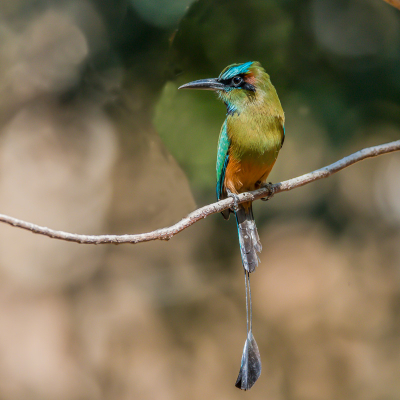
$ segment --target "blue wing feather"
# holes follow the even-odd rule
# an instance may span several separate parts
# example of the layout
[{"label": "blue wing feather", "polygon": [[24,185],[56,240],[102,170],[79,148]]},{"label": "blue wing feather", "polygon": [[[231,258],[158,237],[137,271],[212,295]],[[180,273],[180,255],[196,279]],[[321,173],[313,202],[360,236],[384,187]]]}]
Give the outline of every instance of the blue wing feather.
[{"label": "blue wing feather", "polygon": [[217,181],[216,192],[218,201],[221,198],[227,165],[229,160],[229,156],[228,152],[229,150],[230,142],[227,131],[227,121],[225,120],[220,133],[218,144],[217,161],[216,165]]},{"label": "blue wing feather", "polygon": [[220,178],[217,182],[216,191],[218,201],[219,200],[221,199],[223,189],[223,185],[225,177],[226,168],[229,160],[229,154],[227,154],[225,160]]}]

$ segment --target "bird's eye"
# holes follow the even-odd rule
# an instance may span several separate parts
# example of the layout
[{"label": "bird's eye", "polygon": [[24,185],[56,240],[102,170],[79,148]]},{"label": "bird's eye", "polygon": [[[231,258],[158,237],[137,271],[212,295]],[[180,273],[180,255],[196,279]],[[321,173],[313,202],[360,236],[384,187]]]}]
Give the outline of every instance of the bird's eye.
[{"label": "bird's eye", "polygon": [[233,85],[236,87],[240,86],[242,84],[243,80],[240,76],[235,76],[232,80]]}]

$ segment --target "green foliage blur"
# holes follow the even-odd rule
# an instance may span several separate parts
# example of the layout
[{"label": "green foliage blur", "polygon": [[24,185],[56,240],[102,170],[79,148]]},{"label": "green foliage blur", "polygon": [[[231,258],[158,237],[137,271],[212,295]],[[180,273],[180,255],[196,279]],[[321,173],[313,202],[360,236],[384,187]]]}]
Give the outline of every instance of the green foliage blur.
[{"label": "green foliage blur", "polygon": [[[210,93],[196,92],[177,93],[177,87],[185,82],[206,77],[216,77],[225,66],[235,62],[260,61],[271,77],[286,112],[286,129],[288,141],[309,149],[310,153],[318,153],[317,162],[311,164],[301,151],[291,155],[291,160],[286,160],[284,148],[279,158],[277,169],[288,169],[280,164],[295,164],[289,175],[281,176],[273,175],[274,179],[284,179],[298,175],[332,160],[345,154],[347,149],[356,142],[362,147],[362,143],[375,133],[366,127],[376,124],[399,124],[399,109],[400,43],[398,35],[399,23],[398,12],[384,4],[368,2],[348,2],[347,7],[330,2],[262,1],[250,0],[245,7],[241,1],[200,1],[193,3],[173,35],[169,58],[169,73],[175,80],[166,84],[155,109],[154,123],[163,140],[188,174],[194,193],[211,200],[205,193],[210,192],[215,182],[214,162],[219,131],[224,119],[223,106]],[[378,143],[397,137],[389,135],[373,142]],[[300,129],[298,120],[314,126]],[[351,30],[344,29],[347,21],[351,22]]]}]

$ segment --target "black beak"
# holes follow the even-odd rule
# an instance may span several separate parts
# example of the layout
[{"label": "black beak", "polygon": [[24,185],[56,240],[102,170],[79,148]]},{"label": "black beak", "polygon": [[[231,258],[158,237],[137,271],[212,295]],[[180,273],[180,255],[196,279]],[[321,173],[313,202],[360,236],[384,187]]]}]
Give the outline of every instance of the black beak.
[{"label": "black beak", "polygon": [[215,78],[210,78],[212,79],[203,79],[191,82],[183,85],[178,88],[180,89],[192,89],[213,90],[220,90],[224,89],[224,85]]}]

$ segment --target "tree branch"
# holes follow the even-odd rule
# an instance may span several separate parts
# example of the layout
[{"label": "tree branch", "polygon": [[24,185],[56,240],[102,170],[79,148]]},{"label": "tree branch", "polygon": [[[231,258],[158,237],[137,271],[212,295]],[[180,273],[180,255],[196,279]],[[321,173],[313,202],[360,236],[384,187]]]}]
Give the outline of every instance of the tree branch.
[{"label": "tree branch", "polygon": [[[177,223],[169,227],[146,233],[127,235],[82,235],[53,230],[46,227],[43,227],[8,216],[0,214],[0,221],[32,232],[38,234],[44,235],[52,238],[84,244],[100,244],[111,243],[115,244],[128,243],[134,244],[142,242],[157,240],[168,240],[178,233],[192,225],[198,221],[212,214],[218,213],[232,206],[233,202],[233,198],[228,198],[209,205],[207,205],[194,211]],[[400,150],[400,139],[389,143],[364,149],[350,155],[332,164],[322,168],[295,178],[272,185],[268,185],[263,188],[250,192],[243,193],[239,195],[239,203],[256,200],[265,197],[271,197],[278,193],[291,190],[323,178],[326,178],[335,173],[357,162],[370,158]]]},{"label": "tree branch", "polygon": [[383,0],[385,1],[389,4],[396,8],[400,10],[400,0]]}]

